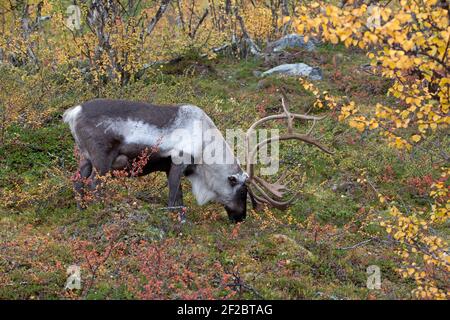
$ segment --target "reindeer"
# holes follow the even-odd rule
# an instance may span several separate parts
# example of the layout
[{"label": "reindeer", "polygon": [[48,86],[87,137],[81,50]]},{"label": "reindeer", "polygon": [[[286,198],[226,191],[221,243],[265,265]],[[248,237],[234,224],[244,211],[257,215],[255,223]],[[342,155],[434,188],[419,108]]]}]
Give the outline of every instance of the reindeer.
[{"label": "reindeer", "polygon": [[[318,143],[310,134],[316,122],[322,118],[313,116],[290,113],[282,99],[284,113],[266,117],[254,123],[246,133],[247,151],[247,173],[243,170],[239,162],[234,156],[233,152],[209,116],[199,107],[192,105],[161,106],[145,103],[120,100],[95,99],[68,109],[63,115],[63,121],[68,124],[82,157],[79,166],[80,178],[90,181],[89,189],[94,190],[98,187],[98,176],[103,176],[113,170],[129,170],[131,162],[135,159],[147,148],[153,148],[147,162],[140,175],[145,175],[159,170],[167,174],[169,191],[168,208],[178,208],[183,206],[181,180],[184,175],[191,183],[193,193],[199,206],[214,201],[223,205],[231,221],[240,222],[246,218],[247,195],[255,208],[262,204],[267,204],[281,209],[286,207],[295,200],[296,196],[286,201],[282,200],[288,188],[280,180],[272,184],[254,175],[254,160],[257,150],[262,146],[272,143],[275,138],[268,139],[251,148],[249,141],[257,126],[267,121],[277,119],[287,119],[288,133],[279,137],[279,140],[297,139],[317,147],[321,150],[331,154],[329,150]],[[205,150],[205,131],[211,131],[215,137],[212,143],[213,149],[223,152],[221,161],[210,163],[202,162],[202,157]],[[313,120],[314,124],[306,135],[293,132],[293,119]],[[85,187],[81,182],[74,182],[76,193],[83,196]],[[192,139],[186,143],[186,132]]]}]

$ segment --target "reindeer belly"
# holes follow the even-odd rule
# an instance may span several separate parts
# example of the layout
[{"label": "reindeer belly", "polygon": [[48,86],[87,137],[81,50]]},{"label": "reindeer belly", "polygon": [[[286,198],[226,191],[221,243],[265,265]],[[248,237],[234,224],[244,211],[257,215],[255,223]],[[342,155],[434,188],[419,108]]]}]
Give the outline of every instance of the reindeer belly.
[{"label": "reindeer belly", "polygon": [[121,154],[115,158],[111,166],[113,170],[119,170],[127,168],[129,161],[128,157],[125,155]]},{"label": "reindeer belly", "polygon": [[171,157],[162,157],[157,154],[150,154],[146,160],[145,157],[138,158],[140,157],[129,158],[126,154],[119,154],[114,160],[111,166],[111,170],[124,170],[130,174],[136,176],[141,176],[149,174],[149,173],[158,171],[169,172],[171,164]]}]

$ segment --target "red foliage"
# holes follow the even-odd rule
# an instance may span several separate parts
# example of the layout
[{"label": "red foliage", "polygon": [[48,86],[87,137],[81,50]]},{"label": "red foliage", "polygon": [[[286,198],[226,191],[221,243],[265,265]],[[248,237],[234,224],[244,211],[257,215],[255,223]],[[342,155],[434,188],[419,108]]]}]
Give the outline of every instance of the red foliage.
[{"label": "red foliage", "polygon": [[430,175],[425,175],[427,176],[419,177],[414,177],[407,179],[406,183],[411,193],[415,194],[415,195],[423,197],[428,195],[430,191],[431,186],[434,182],[432,176]]},{"label": "red foliage", "polygon": [[206,254],[189,250],[182,244],[181,249],[176,239],[168,239],[158,243],[150,243],[142,241],[138,244],[134,244],[131,249],[138,262],[139,275],[144,277],[144,282],[139,281],[139,277],[134,276],[130,282],[134,283],[134,291],[137,297],[141,299],[204,299],[227,298],[231,297],[235,293],[225,287],[225,283],[229,280],[228,276],[218,262],[208,266]]},{"label": "red foliage", "polygon": [[266,116],[267,113],[266,108],[266,104],[264,101],[256,105],[256,110],[258,113],[260,117],[262,117]]},{"label": "red foliage", "polygon": [[133,159],[133,161],[131,165],[130,172],[131,176],[134,177],[138,176],[143,173],[144,168],[147,164],[151,153],[149,153],[149,149],[145,148],[137,158]]},{"label": "red foliage", "polygon": [[390,182],[394,180],[395,178],[395,173],[391,165],[387,165],[385,168],[383,173],[380,179],[383,182]]}]

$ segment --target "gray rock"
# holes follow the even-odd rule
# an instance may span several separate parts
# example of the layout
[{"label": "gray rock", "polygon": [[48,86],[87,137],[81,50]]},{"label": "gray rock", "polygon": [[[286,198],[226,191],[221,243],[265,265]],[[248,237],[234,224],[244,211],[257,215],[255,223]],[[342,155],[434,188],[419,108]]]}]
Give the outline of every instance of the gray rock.
[{"label": "gray rock", "polygon": [[269,44],[269,48],[271,48],[271,51],[275,52],[279,52],[289,48],[300,48],[305,49],[308,51],[314,51],[316,48],[316,43],[313,39],[309,39],[308,43],[304,41],[304,37],[296,34],[290,34],[285,36],[280,39]]},{"label": "gray rock", "polygon": [[269,82],[265,79],[260,80],[257,84],[257,89],[260,90],[267,88],[270,86],[270,82]]},{"label": "gray rock", "polygon": [[46,21],[51,19],[51,16],[41,16],[40,18],[39,16],[39,21]]},{"label": "gray rock", "polygon": [[254,69],[253,74],[255,77],[260,77],[262,74],[262,72],[257,70],[255,70]]},{"label": "gray rock", "polygon": [[262,73],[261,76],[266,76],[275,74],[291,76],[302,76],[307,77],[312,80],[322,80],[322,72],[320,68],[316,67],[312,67],[306,64],[302,63],[297,63],[293,64],[283,64],[268,70]]},{"label": "gray rock", "polygon": [[353,192],[356,187],[355,183],[351,181],[347,181],[337,184],[337,183],[332,185],[331,189],[335,192],[349,193],[353,193]]}]

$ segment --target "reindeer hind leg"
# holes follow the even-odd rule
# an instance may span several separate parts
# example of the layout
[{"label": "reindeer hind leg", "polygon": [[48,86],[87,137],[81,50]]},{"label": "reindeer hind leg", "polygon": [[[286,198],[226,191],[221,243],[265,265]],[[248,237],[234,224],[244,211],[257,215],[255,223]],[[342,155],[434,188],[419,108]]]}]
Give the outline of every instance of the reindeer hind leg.
[{"label": "reindeer hind leg", "polygon": [[91,183],[91,191],[96,194],[96,198],[102,197],[101,192],[102,186],[104,183],[106,181],[100,178],[104,177],[107,173],[111,171],[113,163],[119,153],[115,150],[108,152],[104,152],[100,146],[96,151],[94,156],[92,160],[92,164],[93,168],[89,179]]},{"label": "reindeer hind leg", "polygon": [[77,201],[77,208],[81,210],[82,209],[84,209],[83,201],[85,197],[86,193],[86,189],[85,191],[86,186],[89,182],[88,181],[89,178],[92,174],[93,169],[92,162],[88,159],[82,159],[79,165],[79,177],[76,178],[74,182],[74,188],[76,193],[78,194],[79,198]]}]

